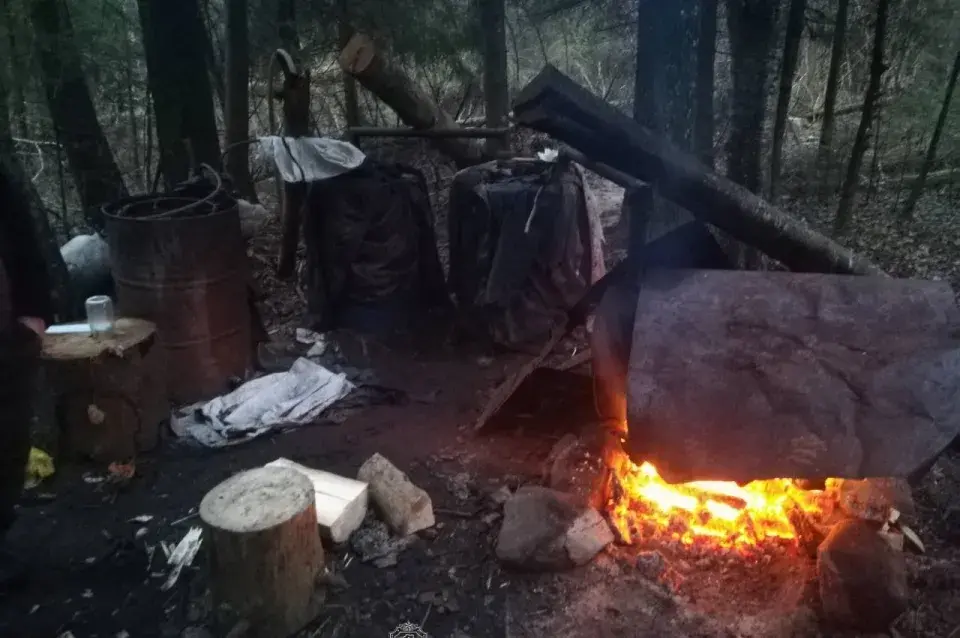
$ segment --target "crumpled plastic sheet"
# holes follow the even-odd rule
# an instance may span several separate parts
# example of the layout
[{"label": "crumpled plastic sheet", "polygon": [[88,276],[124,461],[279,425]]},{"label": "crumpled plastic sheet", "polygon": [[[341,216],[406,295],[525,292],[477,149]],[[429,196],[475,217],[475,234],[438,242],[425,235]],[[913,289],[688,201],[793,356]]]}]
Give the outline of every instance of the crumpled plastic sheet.
[{"label": "crumpled plastic sheet", "polygon": [[192,440],[204,446],[216,448],[239,444],[273,431],[294,428],[313,422],[328,408],[351,393],[356,388],[344,373],[335,373],[308,358],[300,357],[288,371],[270,374],[248,381],[233,391],[205,403],[195,404],[175,413],[170,425],[178,437]]}]

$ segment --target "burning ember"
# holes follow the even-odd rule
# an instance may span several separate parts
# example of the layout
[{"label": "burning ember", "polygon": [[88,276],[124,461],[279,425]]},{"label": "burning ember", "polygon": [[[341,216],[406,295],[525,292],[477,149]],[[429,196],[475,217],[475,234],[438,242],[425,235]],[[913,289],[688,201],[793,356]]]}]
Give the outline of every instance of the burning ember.
[{"label": "burning ember", "polygon": [[653,541],[675,541],[687,546],[701,545],[746,553],[769,544],[795,544],[798,534],[793,522],[800,516],[817,522],[829,516],[833,500],[826,491],[801,489],[791,478],[757,481],[741,486],[734,482],[702,481],[671,485],[661,479],[655,467],[649,463],[637,465],[623,455],[613,467],[616,489],[609,511],[611,520],[622,538],[631,544]]}]

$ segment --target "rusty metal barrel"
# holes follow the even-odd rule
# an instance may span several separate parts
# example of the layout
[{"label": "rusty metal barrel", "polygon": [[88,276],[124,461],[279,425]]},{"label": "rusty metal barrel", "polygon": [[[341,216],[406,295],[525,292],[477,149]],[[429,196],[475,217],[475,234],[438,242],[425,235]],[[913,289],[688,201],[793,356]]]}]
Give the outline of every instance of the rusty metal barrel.
[{"label": "rusty metal barrel", "polygon": [[186,404],[213,397],[228,389],[231,378],[244,376],[251,366],[250,312],[247,299],[248,267],[236,201],[222,190],[219,183],[192,182],[167,193],[138,196],[115,202],[104,207],[105,231],[110,250],[119,311],[120,315],[148,319],[157,325],[159,343],[164,347],[170,399],[176,404]]}]

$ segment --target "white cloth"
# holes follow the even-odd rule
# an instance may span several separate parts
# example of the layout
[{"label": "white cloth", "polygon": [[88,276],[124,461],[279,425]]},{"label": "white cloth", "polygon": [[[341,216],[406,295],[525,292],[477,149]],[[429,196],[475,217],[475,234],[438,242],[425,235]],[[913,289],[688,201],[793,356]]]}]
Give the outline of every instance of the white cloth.
[{"label": "white cloth", "polygon": [[284,181],[293,183],[305,181],[309,182],[322,180],[342,174],[359,166],[366,158],[365,154],[352,144],[330,138],[306,137],[297,138],[289,137],[270,136],[259,138],[261,148],[266,156],[273,159]]}]

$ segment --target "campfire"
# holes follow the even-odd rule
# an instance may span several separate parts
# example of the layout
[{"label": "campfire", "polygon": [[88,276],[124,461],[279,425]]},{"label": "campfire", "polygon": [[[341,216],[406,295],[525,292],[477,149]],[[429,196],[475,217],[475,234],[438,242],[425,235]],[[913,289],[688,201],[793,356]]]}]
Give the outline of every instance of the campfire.
[{"label": "campfire", "polygon": [[653,543],[734,551],[741,554],[749,554],[775,546],[797,546],[801,521],[816,524],[824,523],[832,515],[835,505],[835,481],[827,480],[826,490],[804,489],[792,478],[754,481],[744,485],[722,481],[697,481],[672,485],[662,479],[654,466],[647,462],[637,465],[622,452],[618,452],[611,466],[613,486],[607,514],[623,543],[639,545]]}]

